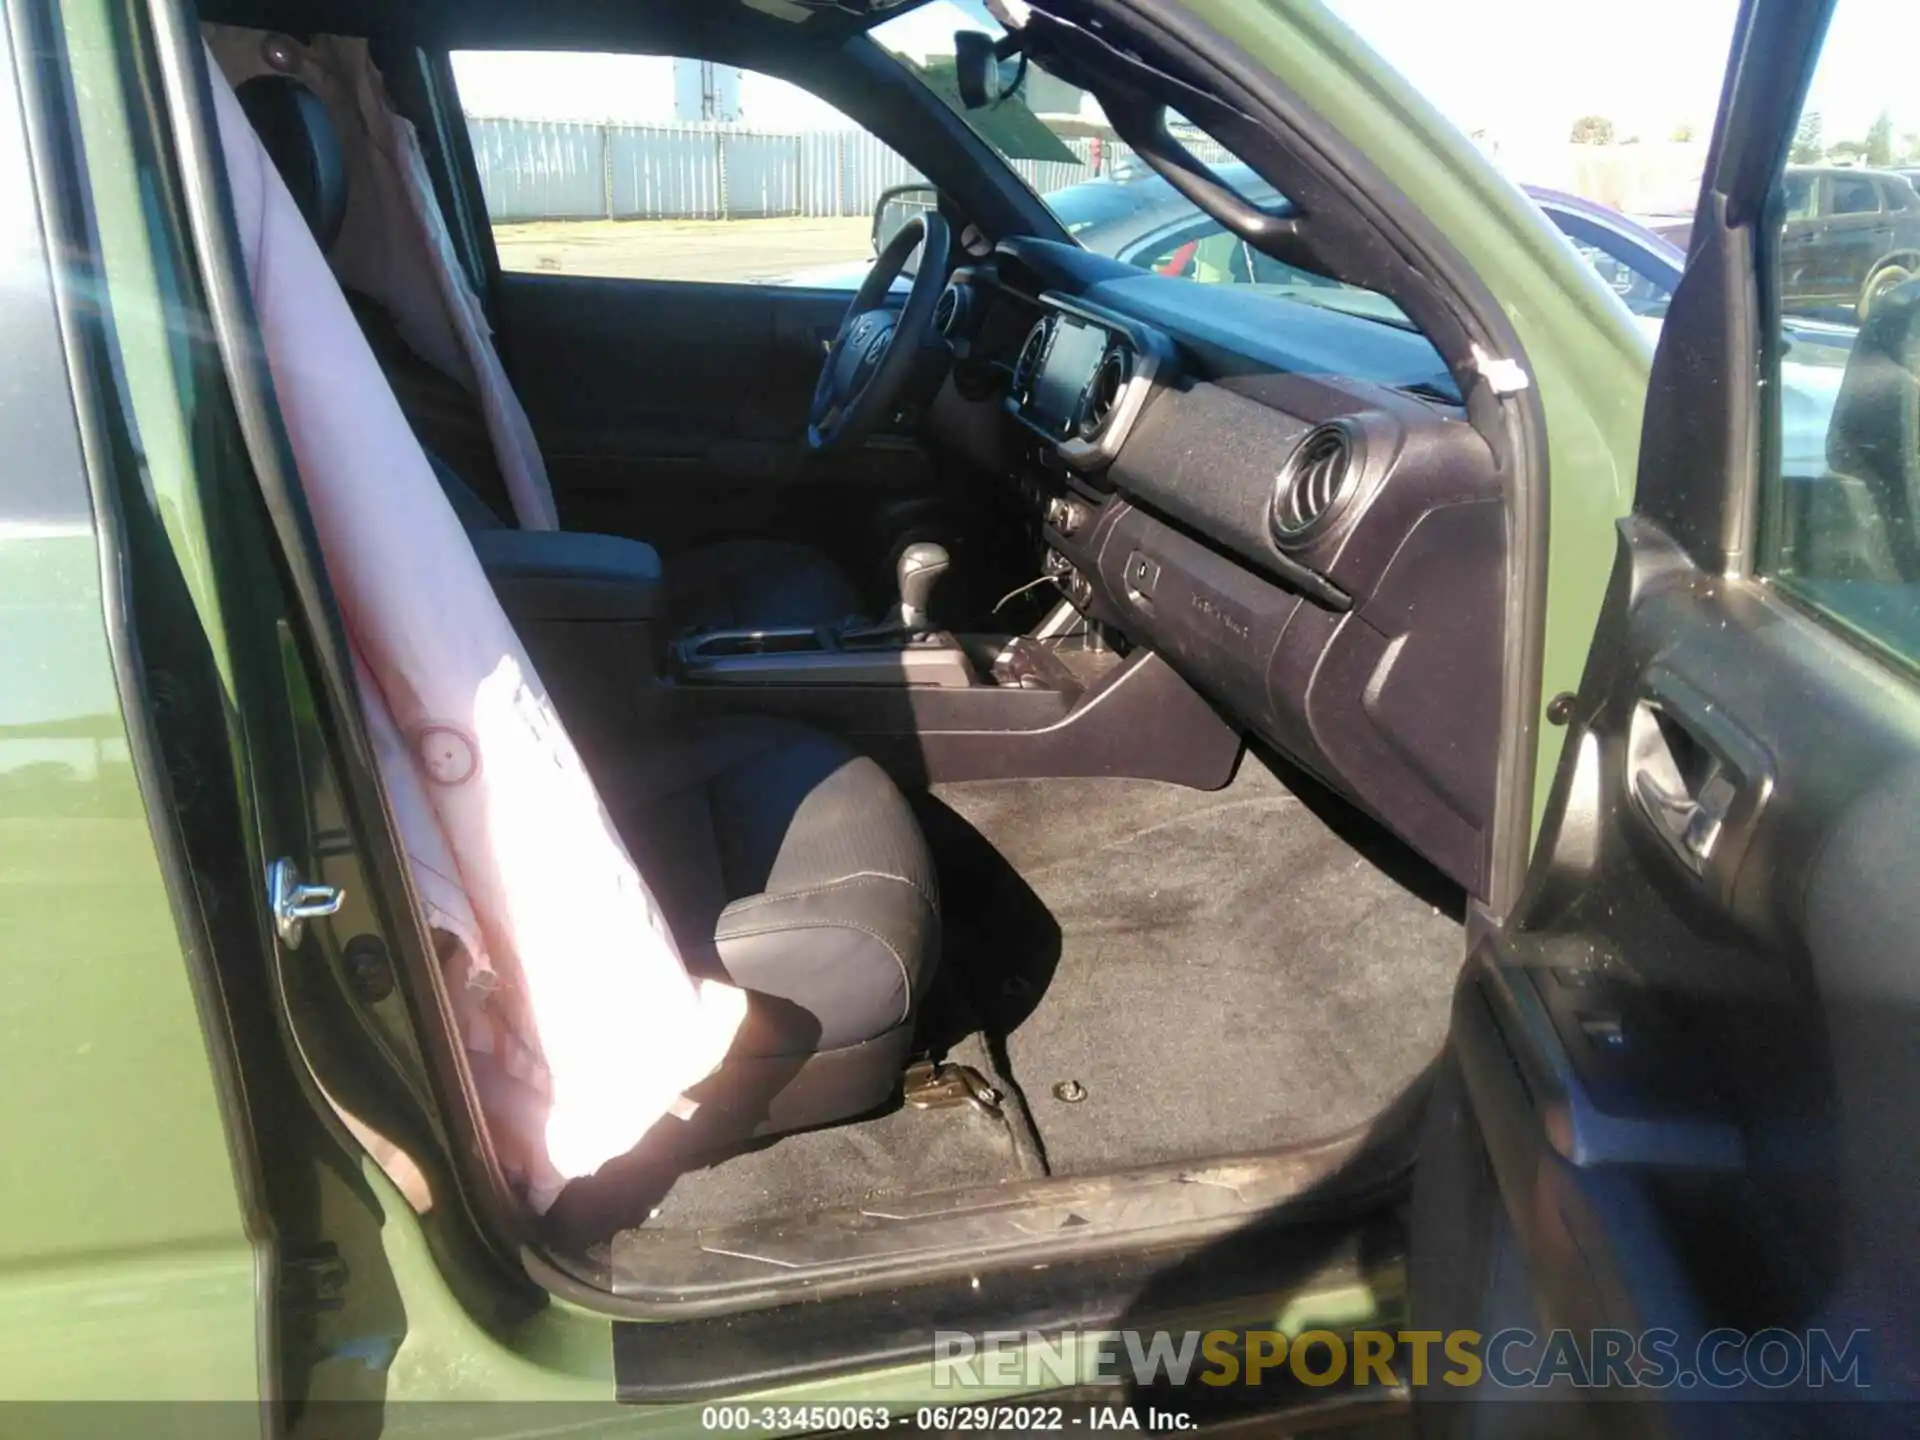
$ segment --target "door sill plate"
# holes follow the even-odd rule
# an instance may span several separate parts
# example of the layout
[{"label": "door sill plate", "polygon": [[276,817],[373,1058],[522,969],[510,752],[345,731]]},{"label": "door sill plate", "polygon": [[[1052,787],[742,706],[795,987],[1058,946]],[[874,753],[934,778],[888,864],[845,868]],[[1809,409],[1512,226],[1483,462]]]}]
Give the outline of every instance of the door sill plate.
[{"label": "door sill plate", "polygon": [[1103,1176],[1016,1181],[925,1195],[882,1199],[857,1206],[710,1228],[634,1228],[619,1233],[611,1242],[607,1288],[621,1298],[686,1314],[748,1308],[804,1292],[811,1297],[1031,1260],[1052,1260],[1199,1240],[1245,1226],[1304,1200],[1350,1204],[1398,1175],[1395,1165],[1369,1149],[1370,1126],[1313,1146],[1271,1155],[1162,1166]]}]

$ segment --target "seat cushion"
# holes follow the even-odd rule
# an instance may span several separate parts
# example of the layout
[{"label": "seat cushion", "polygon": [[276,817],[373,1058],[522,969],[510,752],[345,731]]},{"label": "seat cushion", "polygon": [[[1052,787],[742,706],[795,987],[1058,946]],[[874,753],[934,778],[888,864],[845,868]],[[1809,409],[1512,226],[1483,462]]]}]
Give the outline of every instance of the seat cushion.
[{"label": "seat cushion", "polygon": [[782,1003],[754,1007],[730,1057],[802,1054],[857,1046],[909,1024],[937,961],[940,930],[932,858],[904,797],[877,764],[834,737],[770,717],[730,716],[648,740],[643,754],[603,781],[603,793],[690,966]]},{"label": "seat cushion", "polygon": [[761,539],[741,539],[717,543],[671,556],[667,560],[668,617],[673,633],[721,628],[807,626],[834,623],[859,610],[859,594],[845,575],[819,551],[794,543]]}]

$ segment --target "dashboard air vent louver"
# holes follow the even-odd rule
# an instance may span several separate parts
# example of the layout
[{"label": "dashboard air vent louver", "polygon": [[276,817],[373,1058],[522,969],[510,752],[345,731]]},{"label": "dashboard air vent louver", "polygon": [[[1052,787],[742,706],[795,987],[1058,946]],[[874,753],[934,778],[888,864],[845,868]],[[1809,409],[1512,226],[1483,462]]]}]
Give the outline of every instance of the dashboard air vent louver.
[{"label": "dashboard air vent louver", "polygon": [[965,296],[957,282],[944,289],[936,302],[933,317],[933,325],[936,331],[943,336],[953,338],[957,332],[966,308]]},{"label": "dashboard air vent louver", "polygon": [[1301,440],[1283,466],[1277,481],[1270,518],[1276,538],[1283,546],[1297,544],[1335,516],[1350,496],[1357,473],[1352,436],[1343,426],[1329,424],[1316,427]]},{"label": "dashboard air vent louver", "polygon": [[1114,345],[1105,353],[1087,389],[1080,427],[1083,436],[1090,439],[1098,435],[1111,417],[1132,374],[1132,357],[1123,345]]},{"label": "dashboard air vent louver", "polygon": [[1050,321],[1043,319],[1033,326],[1022,345],[1014,366],[1010,390],[1015,399],[1026,399],[1043,363],[1051,333]]}]

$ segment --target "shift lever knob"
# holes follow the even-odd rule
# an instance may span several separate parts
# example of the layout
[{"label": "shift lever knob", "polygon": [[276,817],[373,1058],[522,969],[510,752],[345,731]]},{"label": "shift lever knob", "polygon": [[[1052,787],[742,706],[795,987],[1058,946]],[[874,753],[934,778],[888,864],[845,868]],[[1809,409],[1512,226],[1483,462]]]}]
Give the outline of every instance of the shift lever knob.
[{"label": "shift lever knob", "polygon": [[928,542],[909,544],[901,553],[896,566],[900,600],[899,617],[902,627],[912,634],[918,634],[929,628],[929,606],[936,586],[950,565],[950,556],[943,546]]}]

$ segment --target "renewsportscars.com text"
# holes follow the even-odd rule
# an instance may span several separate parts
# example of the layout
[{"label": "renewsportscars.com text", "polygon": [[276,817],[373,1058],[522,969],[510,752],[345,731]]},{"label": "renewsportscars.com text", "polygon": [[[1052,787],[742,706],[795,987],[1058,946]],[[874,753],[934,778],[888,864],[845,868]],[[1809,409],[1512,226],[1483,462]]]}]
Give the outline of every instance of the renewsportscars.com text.
[{"label": "renewsportscars.com text", "polygon": [[1868,1332],[1716,1329],[1688,1342],[1668,1329],[1534,1332],[1515,1328],[1484,1335],[1478,1331],[1359,1330],[1346,1334],[1314,1329],[1292,1336],[1272,1330],[1132,1331],[1045,1335],[1023,1331],[936,1332],[931,1381],[939,1389],[1014,1386],[1037,1388],[1092,1383],[1217,1387],[1254,1386],[1283,1377],[1307,1386],[1445,1386],[1463,1390],[1486,1384],[1512,1390],[1554,1387],[1727,1391],[1742,1389],[1868,1390]]}]

